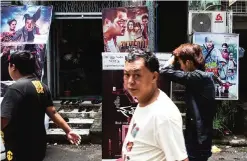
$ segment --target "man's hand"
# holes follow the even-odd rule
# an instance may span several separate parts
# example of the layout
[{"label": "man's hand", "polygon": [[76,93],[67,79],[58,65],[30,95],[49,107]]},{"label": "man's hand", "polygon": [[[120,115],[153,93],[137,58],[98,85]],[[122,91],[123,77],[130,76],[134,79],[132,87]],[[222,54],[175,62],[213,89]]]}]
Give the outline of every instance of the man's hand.
[{"label": "man's hand", "polygon": [[173,55],[168,61],[169,66],[170,65],[173,65],[175,61],[175,56]]},{"label": "man's hand", "polygon": [[166,67],[170,65],[173,65],[175,62],[175,56],[174,55],[165,63],[164,67]]},{"label": "man's hand", "polygon": [[79,135],[72,131],[70,131],[70,132],[66,134],[68,140],[73,144],[79,145],[81,141],[81,139],[80,135]]}]

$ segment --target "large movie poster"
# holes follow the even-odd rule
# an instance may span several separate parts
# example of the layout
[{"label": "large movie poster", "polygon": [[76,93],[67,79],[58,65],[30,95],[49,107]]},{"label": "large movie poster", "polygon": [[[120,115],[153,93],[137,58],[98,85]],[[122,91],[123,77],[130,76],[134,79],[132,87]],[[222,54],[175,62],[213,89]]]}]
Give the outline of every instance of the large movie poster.
[{"label": "large movie poster", "polygon": [[50,28],[52,13],[52,6],[5,6],[1,7],[1,42],[8,42],[29,43],[42,44],[47,43]]},{"label": "large movie poster", "polygon": [[[135,109],[138,102],[136,98],[132,97],[124,87],[123,82],[123,71],[125,63],[125,56],[127,56],[127,53],[102,53],[102,68],[103,72],[102,76],[103,82],[103,107],[102,126],[103,132],[102,155],[102,160],[115,159],[120,158],[121,156],[122,145],[128,130],[128,126]],[[160,62],[160,69],[164,65],[166,61],[170,58],[171,54],[157,53],[156,55]],[[164,92],[169,93],[169,88],[170,86],[168,81],[164,80],[162,76],[160,78],[159,88],[163,90]]]},{"label": "large movie poster", "polygon": [[225,100],[238,100],[238,80],[239,76],[238,71],[239,65],[238,60],[239,56],[238,52],[239,52],[239,34],[229,34],[207,33],[194,33],[193,38],[193,43],[198,44],[201,46],[205,60],[206,66],[206,71],[212,73],[215,77],[215,84],[216,94],[215,92],[216,99]]},{"label": "large movie poster", "polygon": [[130,47],[134,47],[142,49],[146,49],[148,46],[148,11],[147,7],[122,7],[120,8],[114,8],[104,9],[102,13],[102,20],[103,30],[104,42],[105,52],[126,52],[129,48]]},{"label": "large movie poster", "polygon": [[30,6],[28,5],[24,6],[1,6],[1,29],[0,33],[1,45],[1,55],[0,53],[1,61],[1,98],[4,94],[9,85],[11,85],[13,82],[8,72],[8,60],[10,55],[15,53],[15,51],[26,50],[31,52],[35,56],[36,60],[36,70],[35,75],[40,79],[42,79],[43,70],[45,59],[46,48],[46,44],[48,40],[52,16],[52,6]]}]

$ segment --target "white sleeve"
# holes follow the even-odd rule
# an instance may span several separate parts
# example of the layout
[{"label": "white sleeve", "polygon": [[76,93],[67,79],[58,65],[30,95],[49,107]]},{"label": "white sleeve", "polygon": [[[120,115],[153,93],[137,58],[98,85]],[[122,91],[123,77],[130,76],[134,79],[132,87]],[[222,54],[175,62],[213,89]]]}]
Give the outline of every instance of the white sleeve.
[{"label": "white sleeve", "polygon": [[107,45],[110,51],[108,52],[119,52],[118,46],[116,46],[112,38],[110,41],[107,41]]},{"label": "white sleeve", "polygon": [[185,144],[183,133],[182,124],[182,118],[177,120],[174,119],[174,120],[160,117],[156,119],[156,123],[157,131],[156,136],[157,142],[160,147],[164,152],[166,157],[166,161],[180,161],[185,159],[188,157],[186,149]]}]

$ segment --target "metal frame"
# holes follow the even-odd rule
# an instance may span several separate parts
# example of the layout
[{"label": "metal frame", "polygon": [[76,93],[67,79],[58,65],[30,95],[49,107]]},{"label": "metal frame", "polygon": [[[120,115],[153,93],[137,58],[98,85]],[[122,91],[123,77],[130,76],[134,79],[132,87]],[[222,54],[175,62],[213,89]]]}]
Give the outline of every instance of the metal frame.
[{"label": "metal frame", "polygon": [[71,13],[73,12],[68,13],[60,12],[55,12],[54,17],[55,15],[55,19],[102,19],[102,13],[100,12],[75,12]]},{"label": "metal frame", "polygon": [[[57,44],[51,43],[51,39],[49,39],[48,44],[49,44],[47,48],[47,74],[48,86],[49,86],[54,97],[55,98],[57,98],[60,89],[59,88],[59,83],[58,78],[59,80],[59,74],[58,67],[60,64],[59,65],[58,55],[54,53],[59,53],[58,52]],[[80,13],[72,12],[67,12],[69,13],[63,12],[55,12],[54,15],[54,20],[61,19],[79,19],[77,20],[84,19],[102,19],[102,13],[100,12],[78,12]],[[49,34],[50,38],[52,37],[50,36],[57,36],[53,34]],[[53,49],[52,51],[53,53],[51,53],[51,49]],[[48,48],[49,46],[49,50]],[[53,67],[53,71],[52,69]]]}]

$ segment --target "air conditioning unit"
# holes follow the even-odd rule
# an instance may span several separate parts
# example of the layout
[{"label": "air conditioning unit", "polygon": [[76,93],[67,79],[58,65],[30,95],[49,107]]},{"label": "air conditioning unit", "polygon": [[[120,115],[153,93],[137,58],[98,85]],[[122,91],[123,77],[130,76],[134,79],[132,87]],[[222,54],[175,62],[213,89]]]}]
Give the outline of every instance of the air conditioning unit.
[{"label": "air conditioning unit", "polygon": [[203,32],[222,33],[229,33],[228,28],[228,23],[227,25],[228,19],[228,13],[225,11],[189,11],[188,28],[188,34],[191,35],[195,32]]}]

